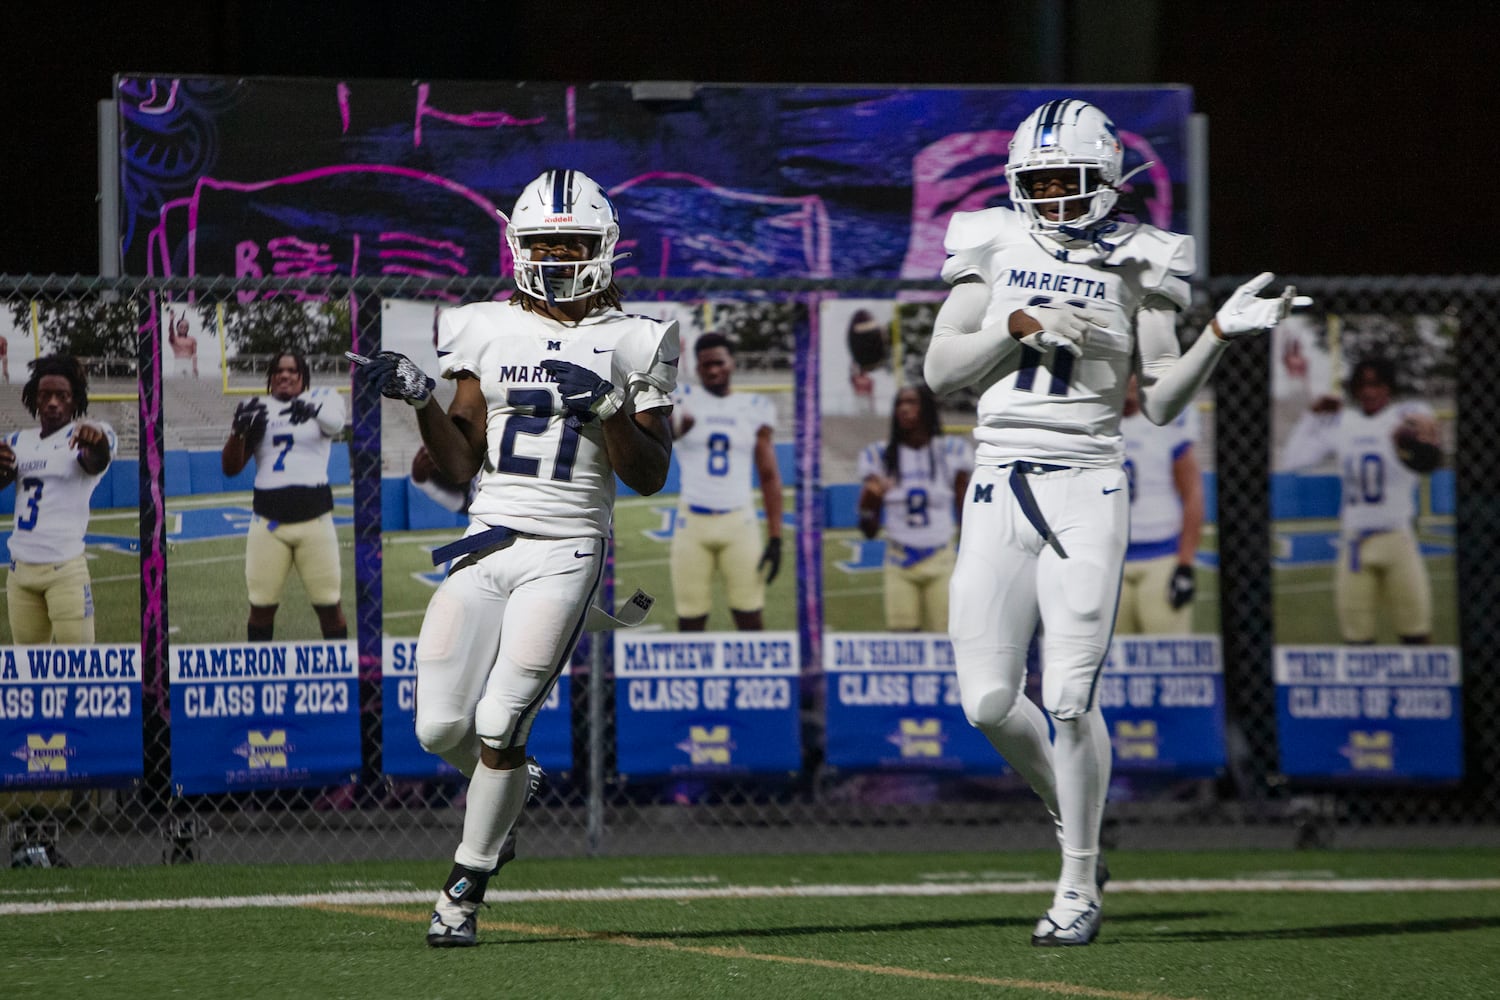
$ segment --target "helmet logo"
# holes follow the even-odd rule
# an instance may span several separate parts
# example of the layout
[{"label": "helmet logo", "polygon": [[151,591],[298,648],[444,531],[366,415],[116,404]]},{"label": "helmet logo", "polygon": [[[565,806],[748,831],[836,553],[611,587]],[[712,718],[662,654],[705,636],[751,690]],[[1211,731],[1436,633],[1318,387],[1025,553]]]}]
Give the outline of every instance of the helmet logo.
[{"label": "helmet logo", "polygon": [[575,221],[575,217],[571,214],[557,215],[545,216],[542,221],[547,224],[566,223]]}]

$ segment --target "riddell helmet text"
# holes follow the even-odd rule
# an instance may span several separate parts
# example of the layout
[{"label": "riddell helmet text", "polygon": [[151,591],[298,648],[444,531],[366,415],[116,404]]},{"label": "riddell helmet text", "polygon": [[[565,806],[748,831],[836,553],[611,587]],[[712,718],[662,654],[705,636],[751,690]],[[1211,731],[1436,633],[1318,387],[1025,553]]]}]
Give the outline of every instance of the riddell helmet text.
[{"label": "riddell helmet text", "polygon": [[548,216],[544,217],[543,222],[549,224],[575,222],[575,217],[571,214],[562,215]]}]

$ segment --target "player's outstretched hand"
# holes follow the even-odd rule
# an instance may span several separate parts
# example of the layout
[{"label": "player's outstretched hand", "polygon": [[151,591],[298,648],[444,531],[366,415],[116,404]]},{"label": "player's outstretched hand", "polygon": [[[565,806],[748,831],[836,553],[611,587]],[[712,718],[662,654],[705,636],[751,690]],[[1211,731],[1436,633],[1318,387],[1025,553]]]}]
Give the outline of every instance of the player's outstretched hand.
[{"label": "player's outstretched hand", "polygon": [[290,405],[282,413],[289,417],[289,422],[293,425],[300,425],[317,416],[321,410],[321,404],[313,404],[309,401],[298,398],[291,401]]},{"label": "player's outstretched hand", "polygon": [[1086,309],[1066,303],[1030,305],[1020,311],[1040,324],[1041,329],[1021,338],[1021,343],[1036,350],[1043,350],[1050,347],[1080,356],[1093,328],[1104,326],[1108,321],[1106,317]]},{"label": "player's outstretched hand", "polygon": [[1230,339],[1259,333],[1273,327],[1288,315],[1293,309],[1311,306],[1314,302],[1309,296],[1297,296],[1295,286],[1289,284],[1278,297],[1260,298],[1259,294],[1274,278],[1273,272],[1263,272],[1239,287],[1219,309],[1211,324],[1214,331],[1221,339]]},{"label": "player's outstretched hand", "polygon": [[564,403],[570,414],[584,424],[596,416],[602,421],[616,414],[623,402],[623,395],[611,382],[589,368],[564,360],[548,359],[539,365],[555,379]]},{"label": "player's outstretched hand", "polygon": [[757,565],[757,572],[765,572],[765,582],[768,586],[777,576],[780,570],[782,553],[782,539],[778,537],[769,537],[761,557]]},{"label": "player's outstretched hand", "polygon": [[8,482],[16,473],[16,454],[9,444],[0,440],[0,478]]},{"label": "player's outstretched hand", "polygon": [[237,404],[232,424],[232,432],[253,447],[263,436],[267,426],[269,417],[268,408],[257,396]]},{"label": "player's outstretched hand", "polygon": [[435,380],[425,374],[421,368],[400,352],[383,351],[371,358],[352,352],[346,352],[345,356],[356,366],[361,379],[375,386],[384,397],[404,401],[419,409],[426,405],[436,384]]},{"label": "player's outstretched hand", "polygon": [[1175,610],[1180,609],[1191,602],[1194,598],[1196,592],[1195,575],[1193,567],[1189,565],[1178,565],[1175,569],[1170,580],[1168,597],[1171,607]]}]

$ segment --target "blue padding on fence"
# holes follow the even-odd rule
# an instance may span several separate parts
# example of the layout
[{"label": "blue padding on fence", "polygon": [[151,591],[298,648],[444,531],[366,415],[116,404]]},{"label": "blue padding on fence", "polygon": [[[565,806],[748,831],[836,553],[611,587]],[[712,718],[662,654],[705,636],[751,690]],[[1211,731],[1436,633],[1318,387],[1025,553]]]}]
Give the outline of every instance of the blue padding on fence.
[{"label": "blue padding on fence", "polygon": [[190,472],[189,453],[185,450],[169,450],[164,453],[164,492],[167,497],[192,494],[192,481]]},{"label": "blue padding on fence", "polygon": [[831,484],[824,489],[824,524],[827,529],[855,528],[858,524],[858,498],[862,487],[859,483]]},{"label": "blue padding on fence", "polygon": [[1201,476],[1204,498],[1205,513],[1204,518],[1205,523],[1212,524],[1217,523],[1217,485],[1216,474],[1211,471],[1203,471]]},{"label": "blue padding on fence", "polygon": [[460,527],[468,523],[468,515],[447,510],[408,481],[405,481],[406,526],[411,530]]},{"label": "blue padding on fence", "polygon": [[[138,508],[140,503],[139,459],[116,459],[110,464],[113,477],[109,506],[131,508]],[[102,493],[103,484],[95,493],[95,499]]]},{"label": "blue padding on fence", "polygon": [[394,531],[405,530],[407,523],[407,480],[400,477],[383,477],[381,481],[381,531]]},{"label": "blue padding on fence", "polygon": [[1442,469],[1433,473],[1431,477],[1430,493],[1431,513],[1439,515],[1454,515],[1456,510],[1456,492],[1454,471],[1450,469]]},{"label": "blue padding on fence", "polygon": [[1276,519],[1335,518],[1339,516],[1342,488],[1339,477],[1335,475],[1300,475],[1295,473],[1281,472],[1271,476],[1271,516]]}]

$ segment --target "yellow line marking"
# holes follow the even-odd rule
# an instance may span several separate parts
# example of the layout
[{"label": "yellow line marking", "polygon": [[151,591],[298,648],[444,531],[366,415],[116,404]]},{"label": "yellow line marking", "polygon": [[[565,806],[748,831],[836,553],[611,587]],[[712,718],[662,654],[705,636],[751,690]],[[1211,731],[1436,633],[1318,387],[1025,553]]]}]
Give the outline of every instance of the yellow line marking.
[{"label": "yellow line marking", "polygon": [[[943,973],[897,966],[877,965],[805,957],[754,952],[738,947],[684,945],[672,941],[644,939],[620,934],[595,932],[577,928],[499,921],[481,920],[482,928],[524,935],[587,941],[637,948],[677,952],[729,959],[759,961],[936,982],[946,982],[1029,990],[1047,995],[1102,998],[1106,1000],[1178,1000],[1166,994],[1111,990],[1070,983]],[[412,911],[375,907],[323,904],[311,904],[309,908],[423,924],[430,919],[428,915]]]}]

